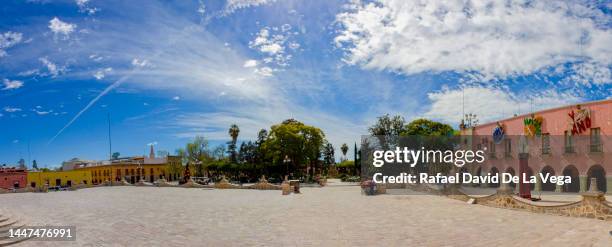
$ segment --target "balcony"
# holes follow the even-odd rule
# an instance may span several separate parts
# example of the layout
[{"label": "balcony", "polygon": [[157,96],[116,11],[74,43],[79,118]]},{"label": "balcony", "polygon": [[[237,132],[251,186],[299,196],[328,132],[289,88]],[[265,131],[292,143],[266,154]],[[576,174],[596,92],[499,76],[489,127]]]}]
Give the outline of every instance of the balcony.
[{"label": "balcony", "polygon": [[551,154],[551,148],[549,147],[545,147],[541,148],[541,154],[543,155],[547,155]]},{"label": "balcony", "polygon": [[574,146],[565,146],[564,151],[564,153],[568,154],[572,154],[575,153],[575,149]]},{"label": "balcony", "polygon": [[507,151],[505,152],[504,153],[504,157],[507,158],[512,158],[512,153],[508,151]]},{"label": "balcony", "polygon": [[603,151],[603,146],[600,142],[599,144],[591,144],[589,145],[589,149],[591,153],[602,153]]}]

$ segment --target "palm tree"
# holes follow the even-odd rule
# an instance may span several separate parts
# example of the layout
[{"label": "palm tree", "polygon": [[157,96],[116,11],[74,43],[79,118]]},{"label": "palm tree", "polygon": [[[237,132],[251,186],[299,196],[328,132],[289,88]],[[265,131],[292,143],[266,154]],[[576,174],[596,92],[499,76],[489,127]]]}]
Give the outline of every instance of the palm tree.
[{"label": "palm tree", "polygon": [[346,159],[346,155],[348,151],[349,148],[347,144],[345,142],[343,145],[342,143],[341,150],[343,154],[344,158],[345,159]]},{"label": "palm tree", "polygon": [[233,144],[234,143],[236,143],[240,130],[238,126],[236,124],[232,124],[229,129],[228,134],[231,136]]},{"label": "palm tree", "polygon": [[236,145],[238,136],[240,131],[239,127],[235,124],[232,124],[229,129],[228,132],[232,139],[228,146],[228,151],[230,154],[230,158],[232,163],[236,163],[237,162]]}]

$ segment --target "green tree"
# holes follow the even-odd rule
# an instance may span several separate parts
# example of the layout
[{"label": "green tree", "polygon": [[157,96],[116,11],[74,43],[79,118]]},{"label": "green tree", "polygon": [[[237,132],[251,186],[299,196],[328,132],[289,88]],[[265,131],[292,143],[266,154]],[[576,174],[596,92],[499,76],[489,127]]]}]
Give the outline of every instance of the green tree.
[{"label": "green tree", "polygon": [[325,172],[325,174],[327,174],[328,168],[335,163],[335,153],[334,148],[332,144],[328,142],[325,143],[323,150],[323,161]]},{"label": "green tree", "polygon": [[120,154],[119,152],[115,152],[113,153],[112,154],[112,159],[115,160],[119,158]]},{"label": "green tree", "polygon": [[388,114],[378,117],[377,122],[368,129],[372,136],[397,136],[401,134],[404,130],[405,121],[404,118],[398,115],[392,117]]},{"label": "green tree", "polygon": [[32,163],[32,167],[34,170],[38,170],[38,167],[36,159],[35,161],[34,159]]},{"label": "green tree", "polygon": [[211,154],[209,149],[208,142],[204,137],[200,136],[196,136],[193,141],[187,144],[185,150],[185,156],[187,161],[187,165],[193,165],[195,168],[195,172],[196,176],[203,176],[204,168],[205,164],[211,160]]},{"label": "green tree", "polygon": [[375,137],[378,142],[378,146],[383,149],[389,149],[394,147],[397,143],[399,135],[405,130],[405,122],[404,118],[398,115],[392,117],[388,114],[378,117],[377,122],[368,129],[371,135]]},{"label": "green tree", "polygon": [[[315,168],[325,139],[324,133],[318,128],[304,124],[294,119],[290,119],[278,124],[272,126],[268,137],[261,147],[266,151],[266,155],[275,165],[285,165],[285,173],[297,172],[305,164]],[[285,157],[289,158],[288,162],[285,162]]]},{"label": "green tree", "polygon": [[450,125],[430,120],[420,118],[422,119],[417,119],[412,121],[406,125],[404,129],[401,133],[401,135],[409,135],[432,136],[448,136],[453,135],[454,129]]},{"label": "green tree", "polygon": [[348,151],[349,147],[348,146],[346,143],[343,143],[341,147],[341,150],[343,154],[344,159],[346,159],[346,155]]},{"label": "green tree", "polygon": [[228,132],[231,138],[231,142],[229,143],[228,144],[228,151],[230,155],[230,159],[232,163],[237,163],[237,154],[236,149],[237,139],[239,135],[240,130],[238,126],[236,124],[232,124],[229,129]]},{"label": "green tree", "polygon": [[[168,169],[169,175],[174,174],[179,174],[179,178],[183,173],[183,163],[186,163],[186,154],[185,149],[181,148],[175,150],[175,155],[179,157],[181,162],[180,163],[174,162],[169,162],[168,165]],[[164,179],[170,180],[169,181],[173,179],[170,175]]]}]

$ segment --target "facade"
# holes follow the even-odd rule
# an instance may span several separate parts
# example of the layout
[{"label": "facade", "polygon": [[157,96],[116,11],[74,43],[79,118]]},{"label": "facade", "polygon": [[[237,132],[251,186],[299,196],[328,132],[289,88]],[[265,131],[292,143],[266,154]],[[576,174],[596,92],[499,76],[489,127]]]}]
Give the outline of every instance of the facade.
[{"label": "facade", "polygon": [[27,174],[28,174],[27,170],[20,168],[6,168],[2,167],[4,168],[0,168],[0,188],[5,189],[15,189],[24,188],[26,185]]},{"label": "facade", "polygon": [[174,181],[180,179],[182,168],[180,157],[176,156],[170,156],[157,158],[152,155],[148,157],[134,157],[117,159],[109,162],[104,162],[84,164],[78,165],[74,167],[74,171],[85,171],[91,174],[92,184],[99,184],[108,181],[120,181],[123,179],[130,183],[136,183],[142,179],[147,182],[153,182],[159,179],[163,178],[169,181]]},{"label": "facade", "polygon": [[89,185],[87,184],[92,184],[92,180],[91,173],[86,171],[81,171],[72,170],[68,171],[32,171],[28,172],[27,177],[28,186],[35,188],[41,189],[45,186],[52,187],[58,186],[63,187],[69,187],[80,184]]},{"label": "facade", "polygon": [[[590,183],[590,178],[596,178],[598,190],[612,193],[612,100],[603,100],[545,110],[498,121],[467,128],[461,128],[461,133],[464,138],[464,142],[476,149],[486,150],[487,158],[484,164],[480,165],[466,166],[462,171],[477,175],[483,175],[504,172],[519,175],[519,161],[523,160],[528,163],[524,172],[528,176],[540,173],[555,176],[568,176],[572,177],[572,183],[561,185],[553,183],[543,183],[538,175],[538,181],[534,184],[530,184],[531,189],[537,191],[583,192],[589,189]],[[483,185],[492,187],[499,186],[498,184]]]}]

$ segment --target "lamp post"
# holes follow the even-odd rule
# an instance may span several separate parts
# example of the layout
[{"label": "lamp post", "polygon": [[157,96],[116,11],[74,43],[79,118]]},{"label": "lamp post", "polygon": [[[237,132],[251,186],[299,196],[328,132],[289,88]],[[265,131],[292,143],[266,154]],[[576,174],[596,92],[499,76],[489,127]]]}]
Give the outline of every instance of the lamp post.
[{"label": "lamp post", "polygon": [[289,155],[285,155],[284,160],[283,158],[283,162],[286,166],[286,175],[288,175],[288,168],[289,164],[291,161],[291,159],[287,156]]}]

